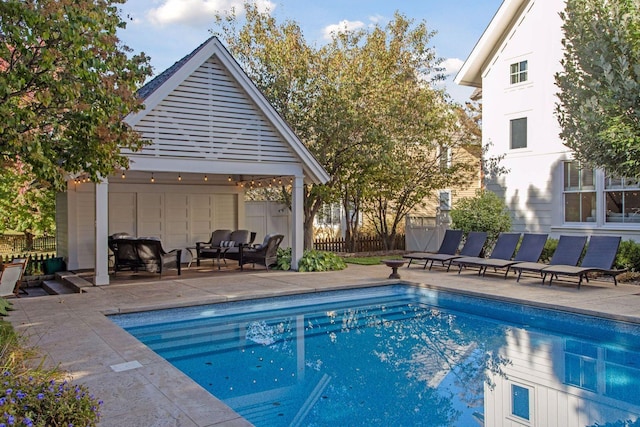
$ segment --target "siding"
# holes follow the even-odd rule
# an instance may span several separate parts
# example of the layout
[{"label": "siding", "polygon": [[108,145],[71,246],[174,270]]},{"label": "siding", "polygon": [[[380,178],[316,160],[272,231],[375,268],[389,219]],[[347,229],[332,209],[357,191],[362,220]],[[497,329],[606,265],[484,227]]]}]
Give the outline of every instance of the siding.
[{"label": "siding", "polygon": [[289,146],[228,72],[214,56],[207,61],[185,80],[139,122],[135,127],[145,138],[151,140],[153,144],[143,149],[140,154],[161,157],[188,159],[227,161],[293,163],[299,163]]}]

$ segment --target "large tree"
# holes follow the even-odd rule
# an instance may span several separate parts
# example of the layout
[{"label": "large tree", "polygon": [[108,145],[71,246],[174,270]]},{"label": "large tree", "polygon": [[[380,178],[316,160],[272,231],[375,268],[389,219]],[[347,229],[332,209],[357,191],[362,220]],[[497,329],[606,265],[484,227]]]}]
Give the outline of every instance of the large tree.
[{"label": "large tree", "polygon": [[[305,186],[305,247],[309,248],[313,240],[313,218],[324,203],[341,201],[350,215],[367,207],[376,211],[372,217],[384,222],[378,229],[381,235],[391,237],[405,214],[435,188],[451,182],[455,174],[446,168],[441,168],[440,158],[447,148],[456,144],[454,134],[461,129],[457,125],[455,109],[448,103],[443,93],[433,89],[431,83],[439,77],[438,61],[430,44],[432,34],[423,21],[417,25],[398,13],[387,26],[339,32],[325,45],[318,47],[307,44],[298,25],[290,20],[280,24],[267,13],[260,13],[254,5],[245,4],[245,15],[241,27],[237,16],[218,17],[219,35],[226,43],[252,79],[328,172],[332,179],[325,185]],[[357,235],[356,221],[351,221],[347,235]],[[386,206],[378,207],[381,195]]]},{"label": "large tree", "polygon": [[631,177],[640,176],[640,111],[638,102],[640,95],[640,0],[567,0],[566,10],[562,14],[564,35],[563,44],[565,51],[562,63],[564,70],[556,75],[556,81],[560,90],[557,108],[558,119],[562,129],[561,136],[567,146],[573,150],[580,161],[593,166],[605,168],[612,174]]},{"label": "large tree", "polygon": [[0,136],[0,153],[4,168],[13,167],[17,160],[28,165],[37,180],[62,188],[69,175],[86,173],[93,179],[109,175],[113,170],[128,167],[127,158],[120,154],[121,147],[136,150],[143,144],[138,134],[121,121],[124,116],[141,107],[135,93],[151,71],[147,56],[143,54],[131,55],[130,49],[120,43],[115,32],[125,25],[117,6],[125,0],[3,0],[0,4]]}]

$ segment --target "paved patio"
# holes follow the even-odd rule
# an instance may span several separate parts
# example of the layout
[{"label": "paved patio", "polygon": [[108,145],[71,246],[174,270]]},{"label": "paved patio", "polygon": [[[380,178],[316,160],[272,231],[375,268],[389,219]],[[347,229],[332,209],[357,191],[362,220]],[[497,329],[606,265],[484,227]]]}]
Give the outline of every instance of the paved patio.
[{"label": "paved patio", "polygon": [[[386,280],[391,270],[385,266],[350,266],[345,271],[322,273],[304,273],[255,270],[236,271],[188,270],[181,276],[164,277],[162,281],[153,276],[122,277],[109,286],[87,288],[84,294],[13,299],[15,309],[8,318],[18,331],[29,337],[30,343],[38,347],[49,364],[56,364],[71,373],[74,382],[87,385],[94,394],[104,401],[100,427],[129,426],[246,426],[250,424],[108,319],[105,314],[238,300],[398,282]],[[578,289],[575,281],[555,284],[551,287],[540,284],[540,280],[532,277],[523,278],[519,284],[512,275],[506,281],[499,275],[477,276],[473,271],[466,271],[459,275],[454,272],[403,267],[399,271],[404,281],[426,286],[491,296],[608,317],[640,323],[640,287],[623,284],[614,287],[612,282],[592,281]]]}]

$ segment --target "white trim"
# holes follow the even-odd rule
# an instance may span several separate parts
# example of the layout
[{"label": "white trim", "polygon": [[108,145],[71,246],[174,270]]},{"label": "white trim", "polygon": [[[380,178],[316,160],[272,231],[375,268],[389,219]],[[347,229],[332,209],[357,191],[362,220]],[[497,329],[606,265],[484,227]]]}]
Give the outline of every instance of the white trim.
[{"label": "white trim", "polygon": [[485,67],[494,55],[517,20],[526,6],[535,0],[504,0],[502,4],[487,27],[460,70],[457,74],[454,80],[456,84],[480,88],[482,87],[482,74]]}]

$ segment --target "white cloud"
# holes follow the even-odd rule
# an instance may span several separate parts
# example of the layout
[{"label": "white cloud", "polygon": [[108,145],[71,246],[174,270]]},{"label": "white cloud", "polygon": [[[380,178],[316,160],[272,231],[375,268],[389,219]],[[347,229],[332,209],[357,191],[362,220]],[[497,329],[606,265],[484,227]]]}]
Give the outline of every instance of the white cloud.
[{"label": "white cloud", "polygon": [[[238,13],[243,13],[243,0],[162,0],[159,7],[151,9],[147,12],[147,17],[152,24],[160,26],[174,24],[183,24],[189,26],[201,26],[210,23],[216,14],[228,12],[233,8]],[[276,5],[269,0],[254,0],[260,11],[274,10]]]},{"label": "white cloud", "polygon": [[323,29],[323,38],[330,41],[332,34],[337,33],[351,31],[359,29],[364,27],[366,25],[361,21],[353,21],[343,20],[336,24],[329,25]]},{"label": "white cloud", "polygon": [[464,61],[458,58],[447,58],[439,65],[445,69],[444,74],[448,76],[456,74],[462,67],[464,63]]}]

